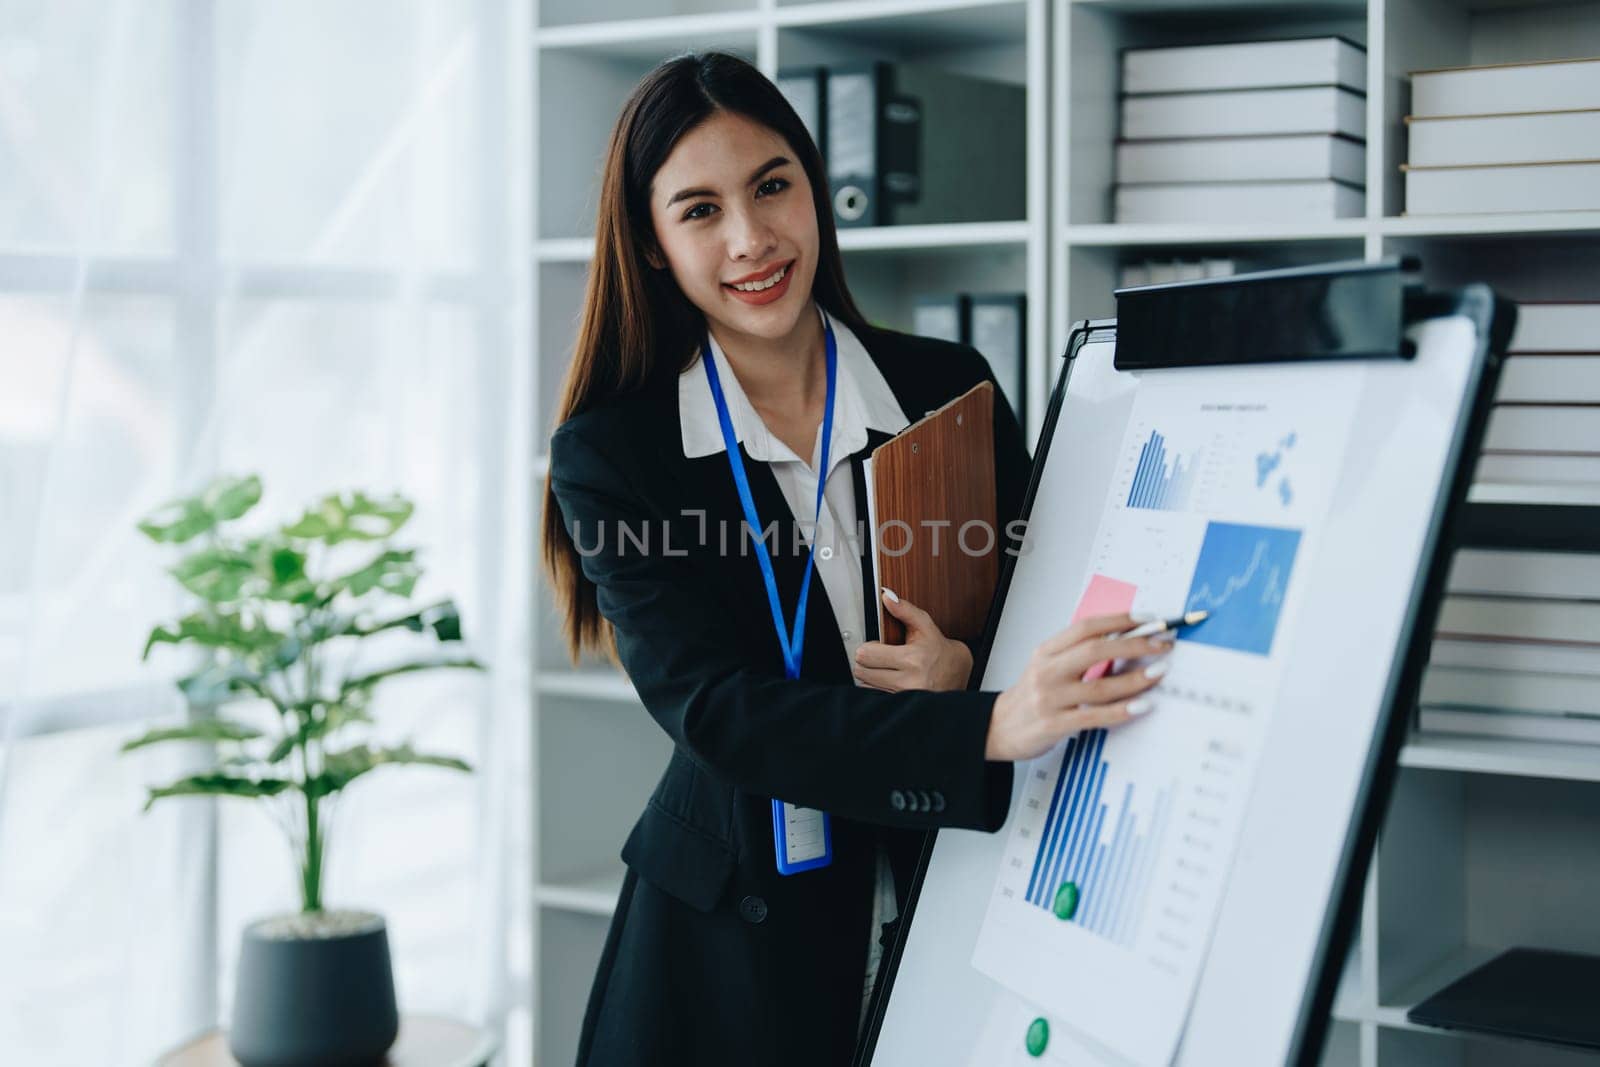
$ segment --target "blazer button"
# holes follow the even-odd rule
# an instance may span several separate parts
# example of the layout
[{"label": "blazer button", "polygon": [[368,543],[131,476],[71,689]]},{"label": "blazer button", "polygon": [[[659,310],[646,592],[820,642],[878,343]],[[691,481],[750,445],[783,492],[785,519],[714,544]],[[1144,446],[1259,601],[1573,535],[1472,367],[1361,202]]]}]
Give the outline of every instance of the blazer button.
[{"label": "blazer button", "polygon": [[905,793],[897,789],[891,792],[890,801],[893,808],[897,811],[902,811],[906,810],[908,802]]},{"label": "blazer button", "polygon": [[762,897],[750,895],[743,898],[740,903],[739,908],[740,917],[747,922],[754,924],[761,924],[767,916],[768,908]]},{"label": "blazer button", "polygon": [[944,810],[946,806],[946,801],[941,791],[934,790],[932,794],[932,811],[936,813]]},{"label": "blazer button", "polygon": [[918,790],[919,806],[918,810],[922,812],[929,812],[933,810],[931,800],[928,792]]}]

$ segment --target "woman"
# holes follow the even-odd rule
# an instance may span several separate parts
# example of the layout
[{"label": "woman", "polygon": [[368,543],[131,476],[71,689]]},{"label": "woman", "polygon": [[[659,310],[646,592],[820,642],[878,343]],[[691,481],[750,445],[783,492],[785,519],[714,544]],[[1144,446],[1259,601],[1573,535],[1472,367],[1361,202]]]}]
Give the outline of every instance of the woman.
[{"label": "woman", "polygon": [[[973,349],[868,327],[846,289],[819,154],[793,110],[768,80],[740,58],[715,53],[674,58],[647,76],[623,108],[603,167],[596,247],[577,346],[561,402],[544,513],[544,556],[572,653],[603,648],[626,669],[646,708],[676,743],[672,759],[621,853],[629,868],[591,993],[580,1042],[580,1064],[815,1065],[848,1063],[881,951],[880,928],[903,908],[922,832],[940,826],[995,831],[1007,817],[1013,761],[1034,758],[1074,731],[1114,725],[1146,710],[1155,672],[1082,680],[1094,663],[1162,654],[1170,645],[1110,636],[1132,624],[1127,615],[1082,621],[1042,642],[1017,683],[1002,693],[966,691],[973,656],[914,606],[885,591],[885,607],[909,627],[905,646],[875,642],[875,605],[863,604],[863,555],[848,534],[866,514],[859,461],[910,421],[993,376]],[[998,511],[1003,529],[1019,512],[1030,460],[1008,403],[995,402]],[[780,873],[773,798],[797,835],[825,811],[832,854],[795,874]]]}]

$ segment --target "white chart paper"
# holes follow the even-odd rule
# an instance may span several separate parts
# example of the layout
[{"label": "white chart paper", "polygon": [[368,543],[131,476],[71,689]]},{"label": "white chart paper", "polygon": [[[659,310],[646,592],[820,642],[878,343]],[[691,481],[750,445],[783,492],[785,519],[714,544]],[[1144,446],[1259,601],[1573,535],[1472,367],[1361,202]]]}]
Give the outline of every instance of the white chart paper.
[{"label": "white chart paper", "polygon": [[1180,635],[1152,714],[1114,730],[1085,732],[1018,770],[1024,782],[971,964],[1038,1009],[1140,1067],[1170,1063],[1177,1047],[1210,937],[1258,757],[1284,674],[1284,635],[1293,629],[1302,598],[1294,575],[1315,556],[1360,391],[1360,377],[1333,367],[1299,369],[1292,388],[1243,370],[1208,370],[1204,392],[1188,379],[1150,377],[1138,391],[1107,500],[1084,501],[1102,514],[1087,572],[1062,601],[1073,604],[1097,579],[1132,587],[1132,610],[1168,616],[1205,608],[1213,617]]}]

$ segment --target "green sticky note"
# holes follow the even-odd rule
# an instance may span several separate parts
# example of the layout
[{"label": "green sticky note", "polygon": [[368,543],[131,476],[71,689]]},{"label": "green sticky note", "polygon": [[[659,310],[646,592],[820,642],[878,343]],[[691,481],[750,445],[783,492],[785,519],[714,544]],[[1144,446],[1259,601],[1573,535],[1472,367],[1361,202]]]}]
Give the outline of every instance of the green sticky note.
[{"label": "green sticky note", "polygon": [[1041,1017],[1034,1020],[1027,1031],[1026,1040],[1026,1050],[1032,1057],[1040,1057],[1044,1052],[1049,1042],[1049,1025],[1045,1018]]},{"label": "green sticky note", "polygon": [[1053,912],[1060,920],[1069,920],[1075,915],[1080,899],[1080,892],[1075,882],[1070,881],[1062,884],[1054,898],[1053,907]]}]

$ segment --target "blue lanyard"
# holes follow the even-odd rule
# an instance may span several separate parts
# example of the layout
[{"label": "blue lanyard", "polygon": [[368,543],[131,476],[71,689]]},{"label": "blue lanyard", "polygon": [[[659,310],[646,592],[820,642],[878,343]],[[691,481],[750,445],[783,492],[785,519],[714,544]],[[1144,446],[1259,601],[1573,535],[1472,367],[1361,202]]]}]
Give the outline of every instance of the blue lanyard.
[{"label": "blue lanyard", "polygon": [[792,635],[787,632],[773,568],[751,492],[728,407],[714,363],[709,335],[706,340],[702,360],[716,407],[730,465],[746,521],[754,537],[758,560],[765,583],[769,604],[782,650],[787,678],[798,678],[801,670],[807,602],[814,565],[814,544],[828,472],[837,364],[837,347],[830,321],[824,315],[826,360],[826,397],[822,433],[821,467],[817,479],[816,510],[813,522],[813,543],[808,552]]}]

